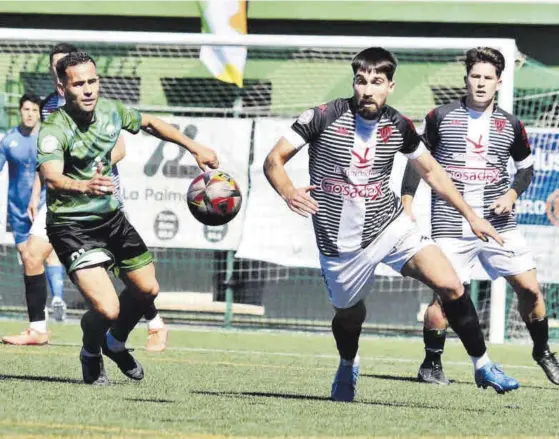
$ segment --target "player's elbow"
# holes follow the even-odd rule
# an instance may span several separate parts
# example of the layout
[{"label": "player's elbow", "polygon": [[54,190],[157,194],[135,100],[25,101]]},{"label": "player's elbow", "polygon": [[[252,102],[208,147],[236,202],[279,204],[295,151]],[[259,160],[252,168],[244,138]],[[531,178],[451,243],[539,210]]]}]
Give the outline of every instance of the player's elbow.
[{"label": "player's elbow", "polygon": [[273,151],[267,155],[263,165],[263,170],[266,177],[269,178],[272,173],[277,166],[281,165],[281,163],[277,154]]}]

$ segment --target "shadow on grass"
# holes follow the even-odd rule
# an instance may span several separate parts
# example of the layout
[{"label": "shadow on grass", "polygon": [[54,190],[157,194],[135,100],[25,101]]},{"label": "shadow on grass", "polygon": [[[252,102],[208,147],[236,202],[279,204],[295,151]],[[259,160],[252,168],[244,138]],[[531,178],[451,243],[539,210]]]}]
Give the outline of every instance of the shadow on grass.
[{"label": "shadow on grass", "polygon": [[166,399],[160,399],[140,398],[124,398],[124,400],[135,402],[145,402],[163,404],[173,404],[177,401]]},{"label": "shadow on grass", "polygon": [[[191,393],[200,395],[224,397],[256,397],[273,398],[318,401],[327,401],[331,402],[331,398],[324,396],[320,396],[297,394],[269,392],[225,392],[203,391],[192,391]],[[422,409],[462,411],[480,413],[484,413],[487,411],[483,408],[451,407],[444,407],[431,405],[424,403],[412,403],[380,401],[358,399],[351,404],[358,404],[389,407],[418,408]]]},{"label": "shadow on grass", "polygon": [[[424,385],[425,383],[419,382],[416,377],[411,377],[382,374],[361,374],[360,377],[370,378],[377,379],[394,381],[409,382],[413,382]],[[557,391],[557,389],[552,387],[537,386],[531,385],[525,385],[520,382],[520,388],[543,390]],[[460,385],[475,386],[474,381],[466,381],[456,380],[450,379],[451,385]],[[440,387],[446,387],[445,385]]]},{"label": "shadow on grass", "polygon": [[65,378],[56,377],[40,376],[24,375],[20,375],[0,374],[0,380],[14,380],[35,382],[37,381],[41,382],[60,383],[75,384],[84,385],[83,381],[79,379]]}]

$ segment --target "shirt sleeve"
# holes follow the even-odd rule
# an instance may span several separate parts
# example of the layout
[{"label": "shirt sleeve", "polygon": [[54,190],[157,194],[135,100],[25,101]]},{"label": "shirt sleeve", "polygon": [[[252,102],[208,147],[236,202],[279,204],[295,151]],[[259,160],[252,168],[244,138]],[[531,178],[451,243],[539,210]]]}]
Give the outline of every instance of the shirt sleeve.
[{"label": "shirt sleeve", "polygon": [[402,136],[403,142],[400,152],[410,159],[414,159],[423,153],[425,148],[421,144],[421,140],[415,129],[413,122],[409,119],[399,113],[395,120],[396,125]]},{"label": "shirt sleeve", "polygon": [[133,135],[139,132],[141,128],[142,116],[139,110],[124,105],[120,102],[116,101],[117,110],[122,120],[122,129],[131,132]]},{"label": "shirt sleeve", "polygon": [[511,156],[515,163],[516,169],[524,169],[533,166],[534,162],[533,155],[532,156],[530,145],[526,131],[522,122],[518,121],[513,125],[514,129],[514,139],[510,149]]},{"label": "shirt sleeve", "polygon": [[43,163],[54,160],[64,161],[64,153],[66,149],[66,140],[62,130],[52,126],[47,126],[43,125],[40,130],[38,138],[37,151],[37,168]]},{"label": "shirt sleeve", "polygon": [[323,129],[324,118],[323,113],[319,107],[317,107],[304,111],[293,124],[291,128],[297,134],[304,140],[305,144],[313,141],[318,138]]},{"label": "shirt sleeve", "polygon": [[298,150],[308,143],[305,139],[292,128],[288,128],[284,134],[283,135],[284,138],[294,147]]},{"label": "shirt sleeve", "polygon": [[427,114],[422,124],[418,129],[417,132],[426,148],[432,153],[433,153],[436,148],[438,144],[440,139],[439,132],[438,116],[437,112],[434,108],[432,111]]}]

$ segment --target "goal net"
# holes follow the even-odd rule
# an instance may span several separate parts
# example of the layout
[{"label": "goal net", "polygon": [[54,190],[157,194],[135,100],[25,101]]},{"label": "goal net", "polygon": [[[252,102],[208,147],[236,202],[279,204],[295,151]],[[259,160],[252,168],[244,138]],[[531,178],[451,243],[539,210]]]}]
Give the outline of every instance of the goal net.
[{"label": "goal net", "polygon": [[[231,322],[236,325],[253,325],[328,328],[332,313],[321,279],[309,223],[297,223],[264,181],[261,172],[262,159],[285,127],[303,110],[338,97],[352,95],[351,59],[360,49],[378,45],[393,51],[399,62],[396,78],[397,86],[388,103],[418,123],[431,108],[462,96],[465,50],[478,46],[492,46],[504,51],[509,67],[515,64],[515,44],[509,40],[273,36],[247,36],[226,40],[211,35],[0,29],[0,128],[4,131],[18,123],[18,99],[25,91],[45,96],[54,89],[49,74],[49,49],[58,42],[71,42],[95,58],[102,83],[102,97],[121,100],[143,111],[159,114],[202,143],[210,144],[220,152],[224,168],[234,167],[233,175],[244,184],[244,211],[228,227],[214,228],[194,224],[180,199],[197,170],[190,158],[177,152],[173,146],[140,135],[127,138],[128,155],[120,167],[125,193],[125,210],[154,253],[158,278],[162,292],[159,304],[168,317],[200,322]],[[369,297],[367,327],[379,330],[420,331],[423,311],[431,296],[430,289],[383,269]],[[0,199],[1,230],[0,275],[0,308],[5,312],[21,312],[24,304],[22,271],[10,233],[6,229],[5,197]],[[248,48],[243,89],[214,79],[199,59],[200,47],[242,45]],[[514,89],[513,68],[506,69],[498,102],[509,111],[515,107],[531,117],[529,124],[542,126],[544,112],[550,121],[555,99],[549,90],[536,93],[526,81],[521,95]],[[83,301],[67,279],[66,296],[71,309],[83,309]],[[291,164],[295,173],[304,174],[305,154]],[[518,71],[542,68],[525,61]],[[0,184],[6,184],[7,172],[0,174]],[[395,190],[400,182],[394,177]]]}]

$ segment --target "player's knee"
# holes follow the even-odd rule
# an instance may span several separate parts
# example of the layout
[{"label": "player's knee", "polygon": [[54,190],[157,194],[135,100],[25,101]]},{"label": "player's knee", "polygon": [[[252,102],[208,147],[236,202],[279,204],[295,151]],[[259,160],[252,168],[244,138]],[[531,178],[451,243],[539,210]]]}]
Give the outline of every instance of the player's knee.
[{"label": "player's knee", "polygon": [[435,287],[440,297],[449,300],[455,300],[461,297],[464,293],[464,286],[456,275],[440,283]]},{"label": "player's knee", "polygon": [[349,308],[340,309],[336,309],[336,314],[335,319],[339,322],[344,324],[344,326],[348,326],[361,325],[364,321],[366,317],[366,308],[363,301],[359,301],[358,303]]},{"label": "player's knee", "polygon": [[42,271],[43,267],[43,261],[41,257],[34,252],[29,250],[30,249],[25,249],[21,254],[21,258],[25,269],[25,273],[29,275],[37,274]]},{"label": "player's knee", "polygon": [[543,296],[539,287],[539,285],[531,285],[521,289],[518,293],[520,299],[528,300],[528,301],[536,303],[536,302],[543,301]]},{"label": "player's knee", "polygon": [[113,301],[115,302],[97,304],[96,309],[97,313],[98,312],[105,318],[112,321],[116,320],[119,314],[119,301]]}]

